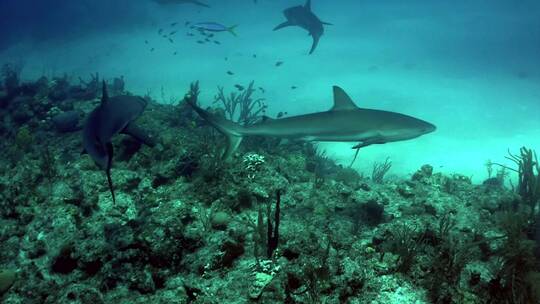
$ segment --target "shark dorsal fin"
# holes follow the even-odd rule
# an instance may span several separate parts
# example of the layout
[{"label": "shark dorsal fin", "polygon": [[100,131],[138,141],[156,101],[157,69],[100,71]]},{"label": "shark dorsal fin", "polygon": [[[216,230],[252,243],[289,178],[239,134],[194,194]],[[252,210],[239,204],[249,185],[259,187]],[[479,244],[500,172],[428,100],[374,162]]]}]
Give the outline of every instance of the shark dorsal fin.
[{"label": "shark dorsal fin", "polygon": [[109,98],[107,88],[106,82],[103,79],[102,86],[102,94],[101,105],[105,105]]},{"label": "shark dorsal fin", "polygon": [[309,11],[311,11],[311,0],[307,0],[305,5],[303,6]]},{"label": "shark dorsal fin", "polygon": [[334,104],[334,105],[331,110],[332,111],[343,110],[347,110],[358,109],[358,108],[352,100],[347,94],[344,90],[337,86],[333,86]]}]

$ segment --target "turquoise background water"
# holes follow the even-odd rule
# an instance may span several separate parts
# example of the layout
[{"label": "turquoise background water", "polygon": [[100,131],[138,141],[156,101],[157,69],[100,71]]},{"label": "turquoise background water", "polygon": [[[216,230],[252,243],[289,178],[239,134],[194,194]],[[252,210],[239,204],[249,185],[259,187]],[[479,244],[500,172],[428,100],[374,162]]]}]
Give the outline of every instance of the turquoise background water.
[{"label": "turquoise background water", "polygon": [[[390,175],[406,176],[425,163],[430,163],[439,171],[460,173],[471,176],[478,182],[486,177],[485,161],[490,160],[504,162],[507,149],[516,152],[522,145],[540,150],[540,1],[388,1],[313,1],[312,9],[322,20],[335,24],[325,28],[325,33],[313,55],[307,55],[312,39],[300,28],[287,28],[273,33],[272,28],[284,20],[282,9],[303,3],[299,1],[260,1],[256,4],[249,0],[207,1],[212,7],[208,9],[191,5],[161,6],[149,1],[29,1],[3,0],[0,6],[0,63],[17,62],[23,66],[22,74],[25,79],[66,74],[76,79],[97,72],[106,79],[124,75],[128,90],[138,94],[149,94],[157,100],[166,103],[178,101],[193,80],[201,80],[202,104],[211,105],[218,85],[232,92],[235,84],[247,85],[252,79],[266,91],[257,95],[267,100],[270,115],[285,111],[292,115],[325,110],[332,106],[331,85],[338,85],[344,88],[360,107],[381,109],[405,113],[431,122],[439,126],[436,132],[411,141],[369,147],[361,151],[355,166],[361,171],[369,174],[373,162],[391,158],[393,165]],[[215,21],[227,25],[237,25],[238,38],[225,32],[215,35],[221,44],[197,44],[198,36],[188,36],[189,28],[183,25],[187,22]],[[321,143],[328,155],[348,164],[352,157],[351,143]],[[177,29],[172,43],[157,34],[161,27],[167,32]]]}]

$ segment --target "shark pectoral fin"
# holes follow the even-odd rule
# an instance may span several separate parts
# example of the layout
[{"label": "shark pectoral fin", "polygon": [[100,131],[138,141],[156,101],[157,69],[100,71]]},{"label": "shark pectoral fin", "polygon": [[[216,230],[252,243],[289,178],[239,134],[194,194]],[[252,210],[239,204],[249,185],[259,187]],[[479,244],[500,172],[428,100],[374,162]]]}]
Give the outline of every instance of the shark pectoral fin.
[{"label": "shark pectoral fin", "polygon": [[135,124],[134,123],[130,123],[120,132],[131,136],[140,142],[144,143],[145,144],[150,147],[154,147],[156,144],[156,140],[146,131],[139,127]]},{"label": "shark pectoral fin", "polygon": [[365,147],[366,147],[372,144],[372,142],[366,141],[362,142],[361,142],[351,148],[354,149],[359,149]]},{"label": "shark pectoral fin", "polygon": [[334,24],[326,22],[320,22],[324,25],[334,25]]},{"label": "shark pectoral fin", "polygon": [[108,142],[106,146],[107,148],[107,154],[108,158],[106,172],[108,184],[112,197],[113,203],[115,203],[115,196],[111,175],[111,170],[113,155],[113,147],[111,142]]},{"label": "shark pectoral fin", "polygon": [[293,25],[290,21],[285,21],[274,28],[273,31],[279,30],[279,29],[290,26],[294,26]]},{"label": "shark pectoral fin", "polygon": [[210,5],[207,4],[196,0],[194,0],[190,2],[196,5],[208,8],[210,8]]}]

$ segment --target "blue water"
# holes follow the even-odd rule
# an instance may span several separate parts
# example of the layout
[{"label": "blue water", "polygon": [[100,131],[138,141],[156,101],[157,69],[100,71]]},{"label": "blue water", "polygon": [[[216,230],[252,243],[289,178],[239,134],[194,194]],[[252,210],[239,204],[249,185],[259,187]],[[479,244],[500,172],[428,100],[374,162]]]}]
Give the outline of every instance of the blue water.
[{"label": "blue water", "polygon": [[[325,33],[313,55],[307,55],[312,41],[300,28],[288,28],[273,32],[272,28],[285,20],[281,11],[302,1],[238,0],[223,1],[207,0],[212,8],[203,8],[192,5],[162,6],[149,0],[89,1],[59,1],[1,0],[0,5],[0,63],[15,62],[21,64],[23,78],[34,79],[42,75],[51,76],[67,74],[75,79],[97,72],[108,79],[123,74],[129,91],[139,94],[148,93],[160,102],[169,103],[179,99],[193,80],[201,80],[202,102],[210,106],[218,85],[234,91],[234,84],[246,85],[251,79],[266,90],[258,96],[267,99],[270,114],[286,111],[291,115],[326,110],[332,104],[331,85],[338,85],[344,88],[359,106],[400,112],[427,120],[437,125],[437,132],[410,141],[369,147],[361,151],[355,167],[368,173],[373,162],[390,157],[394,165],[390,174],[406,176],[425,163],[430,163],[439,171],[463,173],[480,182],[486,175],[484,164],[487,160],[503,162],[508,148],[515,152],[523,145],[540,150],[540,1],[313,1],[312,9],[322,20],[335,24],[325,28]],[[187,22],[215,21],[228,26],[237,25],[238,38],[228,33],[218,33],[215,38],[222,44],[196,42],[199,38],[186,35],[191,30],[183,24]],[[329,155],[347,164],[352,156],[351,143],[322,143]],[[166,32],[177,30],[172,43],[158,34],[160,27]],[[279,60],[283,65],[275,67]]]}]

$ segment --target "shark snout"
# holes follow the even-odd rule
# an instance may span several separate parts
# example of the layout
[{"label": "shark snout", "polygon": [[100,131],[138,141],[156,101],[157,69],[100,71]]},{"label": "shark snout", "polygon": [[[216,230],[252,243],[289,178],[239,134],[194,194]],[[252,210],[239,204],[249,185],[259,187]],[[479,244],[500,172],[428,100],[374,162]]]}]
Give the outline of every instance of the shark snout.
[{"label": "shark snout", "polygon": [[436,132],[435,131],[437,130],[437,126],[430,124],[429,125],[429,126],[425,128],[426,133]]},{"label": "shark snout", "polygon": [[426,121],[426,125],[422,130],[424,134],[430,133],[436,131],[437,127],[434,125],[430,123],[427,123]]}]

